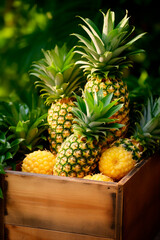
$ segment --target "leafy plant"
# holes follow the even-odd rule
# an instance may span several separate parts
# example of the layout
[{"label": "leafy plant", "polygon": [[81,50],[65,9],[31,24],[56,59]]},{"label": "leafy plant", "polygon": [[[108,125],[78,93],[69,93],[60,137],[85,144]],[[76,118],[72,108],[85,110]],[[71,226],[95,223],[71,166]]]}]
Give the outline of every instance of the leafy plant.
[{"label": "leafy plant", "polygon": [[[47,123],[46,119],[47,115],[47,110],[42,100],[38,95],[36,91],[31,87],[25,89],[25,91],[21,89],[14,95],[10,98],[1,99],[0,104],[0,174],[6,173],[5,172],[4,168],[11,165],[12,169],[16,169],[17,159],[20,161],[24,158],[25,154],[40,148],[47,147]],[[0,190],[0,197],[3,196],[1,188]]]},{"label": "leafy plant", "polygon": [[[11,165],[14,170],[16,162],[14,161],[13,160],[14,155],[16,154],[19,148],[19,144],[24,140],[20,138],[14,139],[14,136],[12,135],[8,135],[8,132],[4,132],[0,131],[0,174],[5,174],[5,170],[4,169],[6,166]],[[0,191],[0,198],[4,197],[3,196],[1,188]]]},{"label": "leafy plant", "polygon": [[153,95],[153,96],[158,97],[160,94],[160,90],[157,86],[158,79],[155,78],[151,76],[149,76],[149,73],[145,70],[143,70],[140,75],[139,77],[134,76],[131,74],[125,78],[129,91],[129,95],[131,102],[135,102],[144,103],[147,101],[148,97],[150,97],[152,91]]},{"label": "leafy plant", "polygon": [[29,152],[39,148],[43,148],[42,141],[47,139],[44,133],[47,127],[46,119],[47,115],[47,113],[42,114],[41,108],[39,106],[35,109],[31,109],[25,103],[13,102],[1,102],[0,111],[1,109],[0,122],[0,128],[5,127],[3,128],[8,127],[9,131],[7,132],[15,139],[23,139],[19,146],[19,155],[20,153],[23,155]]},{"label": "leafy plant", "polygon": [[[143,59],[137,59],[137,63],[132,73],[134,76],[140,73],[142,68],[148,71],[149,75],[155,77],[156,84],[158,84],[159,70],[159,57],[160,53],[159,48],[159,17],[158,10],[151,0],[143,1],[138,0],[130,1],[125,0],[117,1],[106,1],[98,0],[94,1],[88,0],[78,0],[74,1],[70,0],[64,0],[60,1],[56,0],[52,1],[48,0],[43,1],[33,0],[15,0],[9,1],[1,0],[0,9],[0,62],[1,66],[0,73],[0,95],[6,96],[14,90],[13,86],[17,85],[22,88],[27,86],[29,79],[28,75],[26,73],[29,69],[31,64],[35,58],[40,59],[41,52],[40,49],[45,49],[50,48],[56,44],[54,43],[60,43],[68,42],[72,48],[75,40],[76,39],[69,36],[73,32],[77,31],[77,25],[79,21],[75,16],[87,17],[94,20],[96,24],[100,24],[101,18],[101,13],[96,10],[101,9],[105,12],[110,8],[118,14],[119,19],[124,15],[125,9],[128,9],[129,15],[133,17],[131,20],[133,25],[136,26],[137,32],[149,32],[143,40],[143,47],[146,51],[147,56]],[[147,17],[152,15],[152,18]]]}]

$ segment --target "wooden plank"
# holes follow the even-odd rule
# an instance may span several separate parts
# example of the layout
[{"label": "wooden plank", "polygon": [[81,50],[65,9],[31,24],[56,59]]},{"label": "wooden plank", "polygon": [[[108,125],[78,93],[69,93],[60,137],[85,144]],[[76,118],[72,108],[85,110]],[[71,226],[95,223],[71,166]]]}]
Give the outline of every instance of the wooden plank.
[{"label": "wooden plank", "polygon": [[[0,199],[0,240],[3,240],[4,238],[4,201],[1,197]],[[3,195],[4,193],[4,175],[0,174],[0,188],[2,189]]]},{"label": "wooden plank", "polygon": [[10,225],[6,225],[6,229],[5,227],[6,233],[5,240],[47,240],[89,240],[114,240],[110,238],[94,237],[96,236],[77,234],[73,233],[61,232],[50,230],[34,228],[18,226]]},{"label": "wooden plank", "polygon": [[60,231],[91,235],[104,238],[104,237],[113,239],[115,235],[115,223],[116,215],[115,211],[117,194],[117,183],[110,183],[86,180],[82,179],[51,176],[36,174],[31,174],[19,172],[8,171],[5,176],[8,188],[6,190],[6,207],[7,214],[5,217],[5,223],[8,224],[34,227]]},{"label": "wooden plank", "polygon": [[116,232],[115,239],[118,240],[122,240],[122,230],[123,214],[123,187],[120,185],[118,185],[117,198],[117,202],[116,217],[116,229],[115,234]]},{"label": "wooden plank", "polygon": [[144,239],[147,240],[151,240],[157,228],[159,223],[160,209],[160,155],[157,154],[151,158],[141,163],[141,166],[135,169],[127,176],[121,181],[119,183],[123,188],[123,226],[122,230],[123,240],[140,240]]}]

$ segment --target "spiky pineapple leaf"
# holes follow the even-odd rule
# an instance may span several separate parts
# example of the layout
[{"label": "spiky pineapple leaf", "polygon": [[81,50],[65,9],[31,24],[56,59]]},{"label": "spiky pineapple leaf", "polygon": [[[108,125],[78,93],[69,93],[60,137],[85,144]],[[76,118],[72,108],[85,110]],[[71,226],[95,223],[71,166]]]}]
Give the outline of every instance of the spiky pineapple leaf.
[{"label": "spiky pineapple leaf", "polygon": [[109,76],[113,78],[117,78],[122,77],[123,73],[123,69],[127,68],[132,67],[131,61],[129,61],[129,56],[143,52],[140,50],[134,50],[131,48],[134,43],[142,37],[143,37],[145,33],[142,33],[136,36],[131,38],[131,35],[135,29],[135,27],[129,25],[129,19],[127,10],[126,14],[122,20],[115,26],[115,13],[109,9],[105,15],[101,10],[103,16],[103,20],[102,35],[96,25],[89,19],[85,19],[81,17],[79,18],[87,25],[80,25],[85,32],[86,32],[90,39],[90,41],[86,38],[81,35],[75,33],[71,34],[77,37],[82,45],[77,45],[75,52],[78,53],[83,60],[79,60],[75,63],[80,65],[86,75],[88,75],[88,78],[93,75],[98,75],[101,77],[105,77]]},{"label": "spiky pineapple leaf", "polygon": [[113,94],[112,93],[107,96],[105,96],[104,98],[102,89],[97,92],[93,93],[86,90],[83,94],[83,98],[79,97],[80,96],[75,95],[77,100],[76,105],[76,107],[73,107],[72,110],[73,114],[77,117],[74,120],[74,130],[78,135],[83,136],[88,135],[86,136],[94,137],[98,140],[99,138],[103,138],[107,134],[107,130],[113,128],[117,129],[125,125],[120,124],[116,123],[115,122],[116,119],[111,119],[110,117],[120,109],[123,105],[124,104],[121,104],[115,105],[119,99],[112,101],[111,102]]},{"label": "spiky pineapple leaf", "polygon": [[73,91],[77,91],[79,87],[85,79],[82,77],[81,70],[75,65],[74,54],[75,56],[74,47],[68,51],[66,45],[64,44],[61,48],[56,45],[54,49],[49,50],[45,51],[46,50],[42,50],[43,52],[44,58],[36,62],[34,62],[32,66],[30,71],[30,75],[32,75],[38,78],[39,79],[35,81],[35,86],[40,88],[41,97],[47,98],[46,99],[45,103],[48,105],[60,99],[67,97],[72,97],[73,95]]},{"label": "spiky pineapple leaf", "polygon": [[146,149],[148,152],[148,157],[149,155],[149,154],[153,154],[156,150],[160,148],[160,123],[160,98],[154,100],[152,94],[148,99],[143,109],[143,110],[144,111],[139,113],[140,118],[139,122],[136,122],[135,125],[136,126],[135,130],[133,134],[133,137],[137,139],[141,142],[145,149],[144,154],[146,153]]},{"label": "spiky pineapple leaf", "polygon": [[104,44],[102,40],[102,36],[99,30],[95,24],[94,23],[94,22],[87,18],[85,18],[85,19],[79,16],[79,18],[81,18],[86,24],[86,26],[87,24],[90,29],[93,35],[97,37],[102,44],[103,45]]},{"label": "spiky pineapple leaf", "polygon": [[104,19],[102,33],[102,39],[105,43],[106,44],[107,44],[106,39],[107,36],[109,32],[113,30],[114,28],[115,15],[113,11],[109,11],[111,10],[109,9],[106,15],[101,11],[101,12],[103,15]]}]

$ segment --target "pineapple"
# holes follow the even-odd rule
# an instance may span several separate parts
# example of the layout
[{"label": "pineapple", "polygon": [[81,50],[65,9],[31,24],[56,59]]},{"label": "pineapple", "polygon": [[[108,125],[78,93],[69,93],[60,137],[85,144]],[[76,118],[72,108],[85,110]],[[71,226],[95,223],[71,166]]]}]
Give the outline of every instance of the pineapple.
[{"label": "pineapple", "polygon": [[25,172],[35,173],[44,174],[52,175],[53,173],[53,167],[55,163],[55,155],[53,155],[50,151],[42,150],[44,151],[39,150],[37,151],[35,151],[27,155],[24,159],[22,165],[22,171]]},{"label": "pineapple", "polygon": [[107,176],[102,174],[103,173],[99,173],[92,175],[88,175],[84,177],[84,179],[95,180],[100,181],[113,182],[113,179]]},{"label": "pineapple", "polygon": [[112,115],[116,113],[122,106],[122,104],[114,106],[119,100],[111,101],[113,94],[111,93],[104,97],[103,94],[103,90],[98,91],[93,94],[86,90],[83,94],[83,98],[76,96],[77,100],[76,105],[77,107],[72,108],[72,111],[76,117],[74,120],[74,133],[65,140],[62,145],[57,155],[56,162],[54,169],[54,175],[74,177],[82,178],[87,175],[94,173],[98,163],[101,151],[101,144],[99,144],[100,139],[107,135],[107,130],[113,128],[113,129],[117,128],[122,127],[122,125],[114,122],[116,119],[111,119]]},{"label": "pineapple", "polygon": [[138,162],[146,156],[153,154],[159,147],[160,131],[160,98],[154,101],[152,96],[148,101],[147,105],[144,109],[144,114],[140,113],[140,123],[136,122],[136,127],[133,135],[129,138],[120,139],[113,143],[113,145],[102,153],[99,163],[99,168],[100,172],[114,179],[115,180],[119,180],[129,172],[136,164]]},{"label": "pineapple", "polygon": [[33,68],[29,74],[33,75],[40,79],[34,83],[35,85],[41,87],[42,97],[46,97],[46,104],[51,105],[48,111],[48,118],[47,118],[49,126],[48,130],[49,136],[49,141],[50,149],[53,154],[57,154],[58,151],[63,141],[69,136],[73,133],[73,114],[71,111],[74,105],[73,100],[73,91],[76,91],[82,82],[81,77],[80,71],[76,65],[73,58],[74,56],[73,48],[68,52],[65,44],[60,48],[56,45],[54,49],[45,51],[43,49],[44,59],[38,61],[33,64]]},{"label": "pineapple", "polygon": [[132,51],[130,48],[132,44],[144,35],[144,33],[138,35],[130,40],[128,38],[135,29],[129,25],[129,19],[127,10],[126,14],[122,20],[115,26],[115,13],[109,9],[106,15],[102,12],[104,20],[103,22],[102,35],[101,33],[96,25],[89,19],[80,17],[85,24],[81,26],[86,33],[87,33],[91,40],[89,40],[83,36],[74,33],[73,35],[77,37],[82,45],[77,46],[77,50],[74,51],[79,54],[82,58],[82,60],[79,60],[75,63],[80,65],[86,75],[88,80],[84,88],[93,92],[103,89],[103,93],[105,97],[109,93],[113,92],[113,100],[120,98],[120,102],[123,103],[123,107],[112,117],[118,119],[117,122],[125,125],[123,128],[111,130],[110,133],[105,140],[105,144],[107,143],[109,144],[125,134],[128,128],[129,122],[129,103],[127,85],[122,79],[124,69],[132,66],[132,62],[130,60],[128,56],[139,53],[143,50]]}]

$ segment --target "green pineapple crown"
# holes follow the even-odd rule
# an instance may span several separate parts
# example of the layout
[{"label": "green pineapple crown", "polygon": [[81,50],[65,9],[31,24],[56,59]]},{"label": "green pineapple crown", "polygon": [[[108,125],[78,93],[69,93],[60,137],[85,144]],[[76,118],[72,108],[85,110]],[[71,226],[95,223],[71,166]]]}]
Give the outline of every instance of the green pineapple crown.
[{"label": "green pineapple crown", "polygon": [[123,74],[123,69],[127,68],[132,66],[132,61],[128,59],[130,55],[137,54],[144,51],[142,50],[134,50],[130,49],[134,42],[141,38],[145,33],[140,34],[130,40],[129,41],[129,36],[131,35],[135,28],[134,26],[130,26],[129,23],[128,11],[126,11],[126,14],[122,20],[115,26],[115,13],[109,9],[105,15],[101,10],[104,19],[103,23],[102,34],[93,21],[87,18],[80,17],[86,25],[80,25],[86,33],[87,33],[91,40],[89,40],[83,36],[78,34],[71,34],[76,36],[83,45],[76,46],[81,50],[75,50],[75,52],[81,55],[82,59],[76,62],[76,63],[81,65],[81,67],[88,76],[89,77],[93,75],[98,75],[103,78],[103,77],[120,78]]},{"label": "green pineapple crown", "polygon": [[75,102],[75,103],[77,107],[73,107],[72,111],[74,114],[76,118],[74,120],[74,133],[81,136],[82,137],[88,137],[95,138],[98,142],[99,140],[107,135],[107,130],[112,129],[117,129],[123,126],[122,124],[115,123],[116,118],[115,120],[111,117],[124,105],[122,104],[118,104],[116,103],[120,100],[119,99],[115,99],[117,100],[111,102],[113,94],[114,93],[111,93],[104,97],[102,89],[97,92],[93,93],[86,90],[83,94],[83,98],[76,96],[77,102]]},{"label": "green pineapple crown", "polygon": [[69,51],[67,51],[67,48],[65,44],[61,47],[61,48],[56,45],[54,49],[45,51],[43,49],[42,51],[44,55],[44,58],[38,61],[34,62],[31,69],[30,74],[35,76],[40,79],[34,83],[36,86],[41,88],[41,92],[42,92],[41,96],[46,98],[46,104],[50,104],[55,101],[59,99],[61,99],[65,97],[72,97],[73,95],[73,91],[77,90],[82,81],[80,81],[81,77],[80,69],[75,65],[75,62],[73,58],[75,53],[74,54],[73,48]]},{"label": "green pineapple crown", "polygon": [[133,133],[134,138],[136,138],[140,139],[140,140],[146,148],[152,150],[153,152],[155,148],[159,147],[160,133],[160,97],[157,99],[153,100],[153,96],[151,94],[151,96],[148,100],[143,112],[144,113],[139,112],[140,116],[140,120],[138,124],[138,122],[136,122],[136,128],[134,134]]}]

